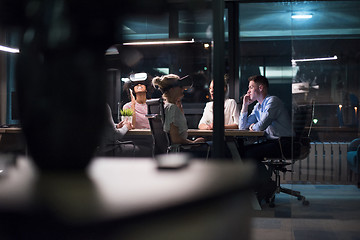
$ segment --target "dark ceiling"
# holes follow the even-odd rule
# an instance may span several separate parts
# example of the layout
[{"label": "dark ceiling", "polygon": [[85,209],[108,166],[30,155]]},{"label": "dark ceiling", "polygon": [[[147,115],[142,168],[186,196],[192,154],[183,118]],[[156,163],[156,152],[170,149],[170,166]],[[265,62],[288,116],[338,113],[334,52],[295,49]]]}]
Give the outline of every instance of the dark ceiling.
[{"label": "dark ceiling", "polygon": [[[340,38],[358,38],[360,35],[360,1],[296,1],[280,2],[276,1],[274,2],[265,2],[247,3],[241,2],[239,5],[239,14],[240,34],[241,40],[250,40],[254,39],[258,40],[289,39],[293,37]],[[126,40],[151,39],[164,39],[169,37],[169,14],[150,16],[139,16],[133,15],[127,17],[123,27],[123,31]],[[195,38],[195,40],[204,41],[212,39],[212,9],[194,11],[179,11],[179,38]],[[309,13],[313,16],[311,19],[292,19],[290,15],[302,12]],[[227,37],[227,32],[228,16],[227,11],[225,11],[225,36]]]}]

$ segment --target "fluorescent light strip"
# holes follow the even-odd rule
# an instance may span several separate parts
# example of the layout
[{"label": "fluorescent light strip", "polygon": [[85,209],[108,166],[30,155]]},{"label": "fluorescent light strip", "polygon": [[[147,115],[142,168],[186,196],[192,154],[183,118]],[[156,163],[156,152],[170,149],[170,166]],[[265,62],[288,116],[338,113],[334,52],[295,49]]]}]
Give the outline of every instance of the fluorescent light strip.
[{"label": "fluorescent light strip", "polygon": [[5,46],[0,45],[0,51],[3,51],[13,53],[19,53],[20,52],[19,49],[14,48],[10,48]]},{"label": "fluorescent light strip", "polygon": [[195,42],[193,38],[192,40],[186,41],[187,40],[183,40],[171,41],[173,40],[165,41],[151,41],[137,42],[133,42],[123,43],[123,45],[153,45],[170,44],[178,44],[189,43],[193,43]]},{"label": "fluorescent light strip", "polygon": [[292,15],[291,18],[296,19],[308,19],[312,18],[312,14],[294,14],[296,15]]},{"label": "fluorescent light strip", "polygon": [[303,59],[292,59],[291,61],[294,65],[297,62],[301,62],[316,61],[332,60],[335,60],[339,58],[336,55],[332,57],[317,58]]}]

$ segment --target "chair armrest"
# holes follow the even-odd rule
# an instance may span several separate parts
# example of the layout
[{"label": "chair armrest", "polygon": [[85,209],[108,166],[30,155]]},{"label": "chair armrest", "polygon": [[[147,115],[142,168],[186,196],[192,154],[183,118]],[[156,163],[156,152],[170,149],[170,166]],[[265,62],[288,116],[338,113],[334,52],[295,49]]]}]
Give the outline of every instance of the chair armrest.
[{"label": "chair armrest", "polygon": [[202,143],[192,143],[184,144],[180,144],[180,146],[192,146],[201,145],[205,145],[209,146],[209,144],[205,142],[200,142]]},{"label": "chair armrest", "polygon": [[118,141],[118,144],[134,144],[134,142],[132,141]]},{"label": "chair armrest", "polygon": [[188,147],[189,148],[195,147],[199,147],[203,145],[206,145],[207,147],[211,146],[207,143],[205,142],[201,143],[193,143],[185,144],[181,144],[177,147],[185,149]]},{"label": "chair armrest", "polygon": [[132,141],[121,141],[117,140],[111,143],[106,144],[109,146],[112,146],[124,144],[130,144],[134,145],[134,142]]},{"label": "chair armrest", "polygon": [[149,119],[157,119],[161,118],[161,115],[157,114],[146,114],[145,117]]}]

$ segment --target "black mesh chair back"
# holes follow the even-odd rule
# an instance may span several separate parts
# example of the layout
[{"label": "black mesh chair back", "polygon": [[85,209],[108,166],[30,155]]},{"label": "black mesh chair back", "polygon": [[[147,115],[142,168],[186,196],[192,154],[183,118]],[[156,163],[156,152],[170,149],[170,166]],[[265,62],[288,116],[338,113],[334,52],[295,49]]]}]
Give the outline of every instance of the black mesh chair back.
[{"label": "black mesh chair back", "polygon": [[289,146],[282,144],[281,145],[284,159],[291,159],[294,161],[306,158],[310,151],[310,134],[313,122],[314,104],[310,105],[312,106],[307,105],[295,106],[293,107],[292,118],[293,128],[295,135],[291,140],[291,145]]},{"label": "black mesh chair back", "polygon": [[148,114],[145,116],[148,118],[153,138],[153,155],[162,154],[167,153],[169,149],[170,143],[170,141],[168,135],[163,129],[164,121],[165,117],[164,112],[164,105],[163,100],[162,98],[158,98],[156,99],[151,99],[146,101],[146,102],[148,109]]}]

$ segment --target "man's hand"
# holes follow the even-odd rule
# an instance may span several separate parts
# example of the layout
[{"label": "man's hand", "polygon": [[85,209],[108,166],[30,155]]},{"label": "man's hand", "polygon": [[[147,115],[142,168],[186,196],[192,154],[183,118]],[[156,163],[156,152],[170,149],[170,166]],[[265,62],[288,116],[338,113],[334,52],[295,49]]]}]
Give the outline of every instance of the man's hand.
[{"label": "man's hand", "polygon": [[250,93],[249,95],[248,93],[244,95],[243,100],[243,106],[248,106],[251,102],[250,97]]},{"label": "man's hand", "polygon": [[250,94],[248,93],[246,94],[243,96],[243,100],[241,112],[243,112],[243,113],[248,111],[248,106],[256,100],[250,99]]},{"label": "man's hand", "polygon": [[254,131],[253,128],[254,123],[250,125],[249,128],[250,131]]},{"label": "man's hand", "polygon": [[243,96],[243,100],[241,112],[245,113],[246,112],[248,111],[248,105],[249,105],[251,100],[250,99],[250,94],[246,93],[248,94],[246,94]]}]

